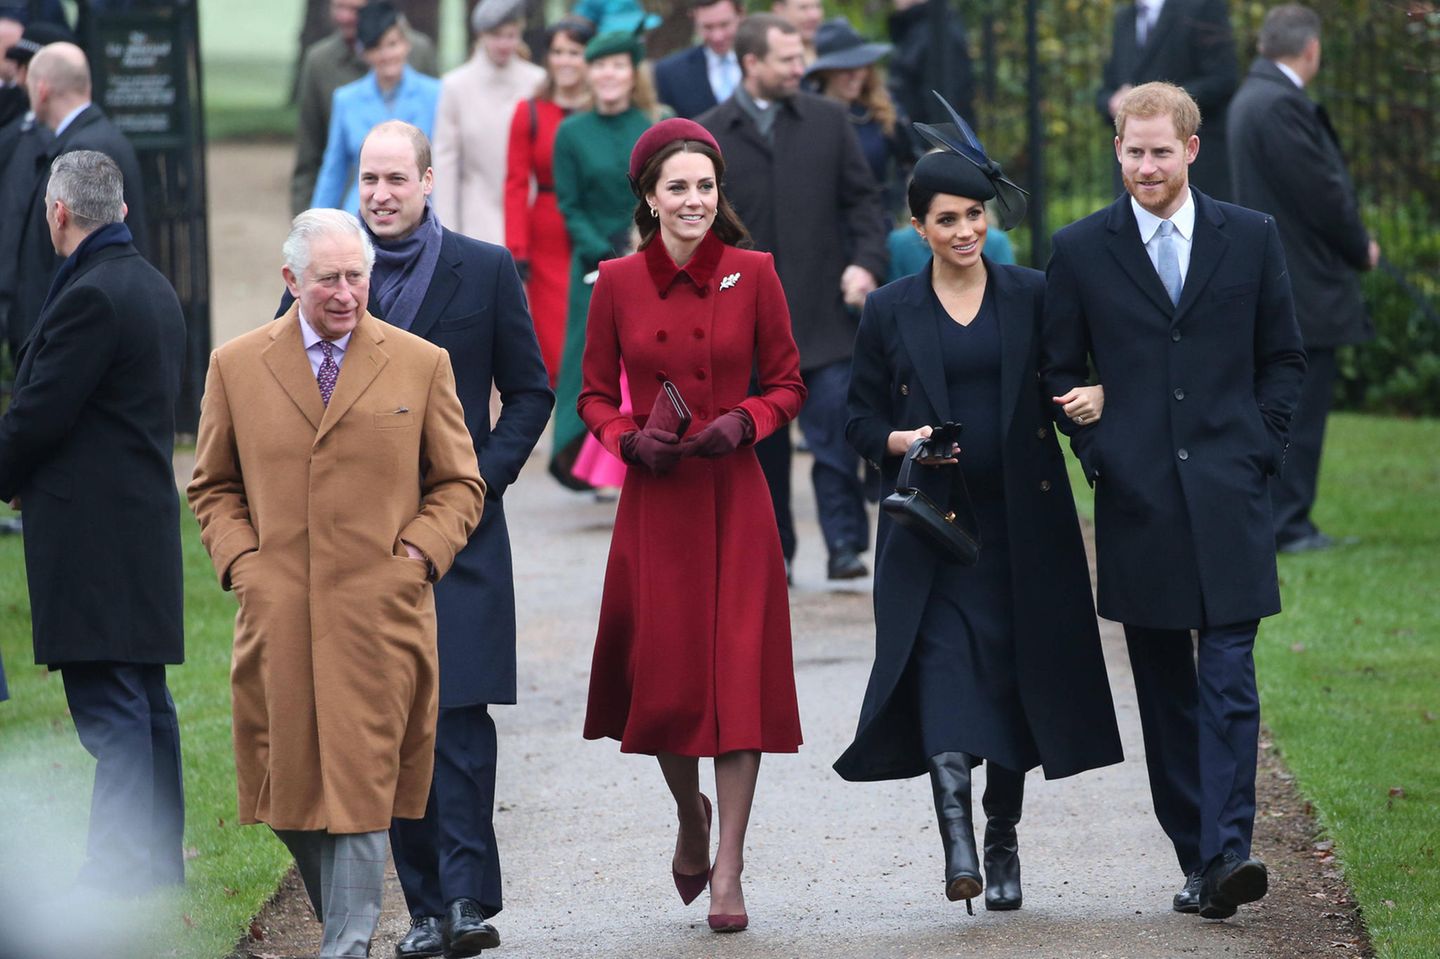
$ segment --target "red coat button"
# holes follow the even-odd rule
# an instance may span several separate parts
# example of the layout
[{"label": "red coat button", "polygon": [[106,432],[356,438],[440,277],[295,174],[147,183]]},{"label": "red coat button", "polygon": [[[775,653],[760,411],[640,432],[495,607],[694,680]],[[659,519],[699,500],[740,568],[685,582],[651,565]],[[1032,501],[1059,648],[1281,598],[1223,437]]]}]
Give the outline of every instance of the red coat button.
[{"label": "red coat button", "polygon": [[693,331],[693,335],[696,340],[700,340],[704,338],[704,333],[703,329],[697,327]]},{"label": "red coat button", "polygon": [[663,382],[669,378],[666,372],[662,370],[663,371],[657,371],[655,375],[657,382]]},{"label": "red coat button", "polygon": [[664,329],[656,332],[656,340],[659,342],[666,342],[667,338],[667,333]]},{"label": "red coat button", "polygon": [[706,373],[704,369],[697,369],[695,372],[695,378],[702,381],[706,379]]}]

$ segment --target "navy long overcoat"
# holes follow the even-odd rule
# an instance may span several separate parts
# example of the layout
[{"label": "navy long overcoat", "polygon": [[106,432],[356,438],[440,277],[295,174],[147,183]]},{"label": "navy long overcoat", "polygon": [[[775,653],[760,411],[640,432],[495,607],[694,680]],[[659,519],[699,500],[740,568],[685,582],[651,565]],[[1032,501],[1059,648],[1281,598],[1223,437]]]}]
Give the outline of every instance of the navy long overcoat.
[{"label": "navy long overcoat", "polygon": [[[1048,778],[1058,778],[1123,760],[1096,622],[1086,556],[1064,461],[1054,430],[1055,407],[1038,387],[1036,369],[1045,277],[1036,270],[987,262],[1001,327],[1002,460],[1011,567],[1011,595],[1020,697]],[[938,331],[929,302],[930,267],[871,293],[863,311],[853,362],[847,437],[861,455],[881,467],[886,495],[896,484],[901,458],[885,453],[889,432],[948,422],[960,414],[950,409]],[[934,551],[911,532],[896,526],[881,512],[875,584],[876,656],[854,741],[834,766],[843,778],[858,781],[905,778],[926,772],[915,707],[900,689],[900,681],[911,654],[939,562]]]}]

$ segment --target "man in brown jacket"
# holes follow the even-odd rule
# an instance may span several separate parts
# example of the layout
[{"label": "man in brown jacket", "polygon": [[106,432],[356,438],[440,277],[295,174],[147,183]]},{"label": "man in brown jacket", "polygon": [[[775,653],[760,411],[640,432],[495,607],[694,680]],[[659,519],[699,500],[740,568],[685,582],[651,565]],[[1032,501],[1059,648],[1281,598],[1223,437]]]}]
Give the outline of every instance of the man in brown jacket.
[{"label": "man in brown jacket", "polygon": [[355,217],[338,210],[309,210],[296,218],[284,247],[284,280],[297,301],[282,317],[221,347],[212,356],[202,405],[195,474],[187,492],[221,584],[239,597],[232,665],[233,724],[241,823],[266,822],[291,850],[325,931],[321,957],[363,957],[378,919],[390,819],[423,817],[431,780],[437,703],[436,621],[432,585],[449,567],[481,516],[484,489],[446,352],[365,312],[374,251]]}]

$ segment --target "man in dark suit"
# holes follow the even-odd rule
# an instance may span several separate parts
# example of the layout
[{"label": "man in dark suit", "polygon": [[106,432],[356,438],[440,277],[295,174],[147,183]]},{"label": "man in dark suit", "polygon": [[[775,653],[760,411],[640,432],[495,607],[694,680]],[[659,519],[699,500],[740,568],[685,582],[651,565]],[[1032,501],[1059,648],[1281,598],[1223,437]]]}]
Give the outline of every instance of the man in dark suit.
[{"label": "man in dark suit", "polygon": [[1187,169],[1198,151],[1199,109],[1186,91],[1167,83],[1150,83],[1132,89],[1117,107],[1115,147],[1129,195],[1056,233],[1048,271],[1040,368],[1045,389],[1055,397],[1086,381],[1092,361],[1106,393],[1103,420],[1066,428],[1095,494],[1099,614],[1123,623],[1138,696],[1152,796],[1159,822],[1173,843],[1187,882],[1172,904],[1176,910],[1221,919],[1267,891],[1266,867],[1250,857],[1259,717],[1252,650],[1259,620],[1280,610],[1267,481],[1283,464],[1289,420],[1300,393],[1306,364],[1279,237],[1272,217],[1209,198],[1188,185]]},{"label": "man in dark suit", "polygon": [[1233,33],[1224,0],[1140,0],[1117,7],[1114,17],[1111,49],[1096,102],[1101,116],[1111,123],[1122,99],[1133,86],[1153,81],[1167,81],[1183,87],[1196,101],[1202,113],[1205,144],[1189,172],[1192,182],[1214,199],[1230,200],[1231,189],[1225,145],[1226,107],[1236,88],[1238,71]]},{"label": "man in dark suit", "polygon": [[82,743],[97,761],[86,857],[79,879],[87,886],[124,894],[183,881],[183,793],[177,718],[166,684],[165,666],[183,662],[182,578],[178,502],[172,465],[174,414],[184,363],[185,325],[178,299],[166,280],[136,252],[125,224],[121,172],[109,157],[94,151],[72,151],[56,159],[47,181],[45,215],[56,252],[65,258],[33,332],[19,358],[12,402],[0,421],[0,499],[22,507],[35,662],[60,670],[70,712]]},{"label": "man in dark suit", "polygon": [[[397,946],[398,957],[470,956],[499,945],[499,934],[487,920],[502,910],[501,874],[493,822],[497,737],[488,705],[516,702],[515,613],[511,556],[503,505],[503,492],[514,482],[546,424],[554,401],[518,275],[508,250],[444,229],[430,211],[430,144],[420,129],[397,120],[374,127],[362,146],[359,167],[361,216],[378,254],[370,286],[370,313],[447,349],[487,492],[482,521],[435,591],[441,681],[434,775],[425,819],[395,821],[390,832],[393,855],[412,918],[412,929]],[[492,428],[490,418],[491,385],[501,393],[502,413]]]},{"label": "man in dark suit", "polygon": [[661,102],[670,106],[679,117],[693,118],[729,99],[740,79],[740,66],[734,50],[734,38],[743,13],[738,0],[694,0],[688,12],[701,43],[666,57],[655,64],[654,73],[657,94]]},{"label": "man in dark suit", "polygon": [[[855,578],[868,573],[858,554],[869,548],[869,529],[857,455],[845,440],[849,370],[857,323],[855,312],[886,271],[886,232],[879,191],[842,104],[799,91],[805,55],[798,29],[778,16],[759,14],[743,20],[735,40],[744,78],[730,99],[698,119],[719,142],[726,161],[726,194],[750,231],[757,248],[772,253],[788,301],[808,396],[798,419],[814,458],[812,474],[821,526],[829,555],[828,574],[831,579]],[[787,564],[795,553],[795,536],[790,511],[790,439],[784,430],[755,445],[770,487]]]},{"label": "man in dark suit", "polygon": [[15,292],[9,320],[12,342],[22,342],[38,319],[41,307],[60,262],[48,235],[44,192],[50,161],[73,150],[95,150],[112,158],[122,171],[128,224],[134,247],[143,254],[146,248],[146,221],[140,168],[132,145],[91,100],[90,70],[84,51],[72,44],[63,42],[46,45],[31,60],[26,79],[29,98],[38,122],[55,132],[49,148],[36,159],[21,222],[16,264]]},{"label": "man in dark suit", "polygon": [[1357,272],[1376,266],[1381,251],[1362,224],[1354,188],[1327,113],[1303,92],[1318,71],[1321,58],[1320,17],[1305,6],[1290,4],[1269,11],[1257,41],[1260,53],[1231,105],[1229,151],[1237,203],[1275,216],[1284,249],[1308,360],[1305,386],[1292,423],[1286,470],[1270,480],[1276,547],[1282,553],[1328,548],[1335,542],[1316,527],[1310,515],[1316,496],[1326,418],[1331,404],[1336,373],[1336,347],[1371,339],[1374,331],[1363,301]]}]

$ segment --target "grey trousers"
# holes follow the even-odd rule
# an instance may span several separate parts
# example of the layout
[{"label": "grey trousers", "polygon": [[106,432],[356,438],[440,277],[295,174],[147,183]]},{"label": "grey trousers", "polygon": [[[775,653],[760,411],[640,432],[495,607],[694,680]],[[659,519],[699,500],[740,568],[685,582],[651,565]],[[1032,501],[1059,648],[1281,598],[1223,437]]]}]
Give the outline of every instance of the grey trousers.
[{"label": "grey trousers", "polygon": [[291,852],[316,914],[325,925],[320,959],[363,959],[369,955],[369,945],[380,916],[387,851],[387,833],[383,831],[355,834],[333,834],[323,831],[276,830],[275,834]]}]

